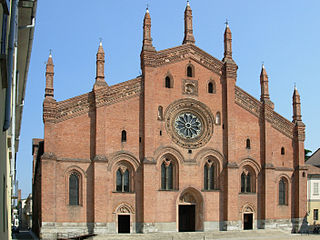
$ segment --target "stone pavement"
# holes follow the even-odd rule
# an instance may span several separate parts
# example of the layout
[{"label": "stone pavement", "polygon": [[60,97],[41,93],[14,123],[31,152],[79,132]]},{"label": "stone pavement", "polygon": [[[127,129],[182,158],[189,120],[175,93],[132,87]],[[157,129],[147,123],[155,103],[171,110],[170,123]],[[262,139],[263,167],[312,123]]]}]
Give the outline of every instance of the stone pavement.
[{"label": "stone pavement", "polygon": [[286,232],[278,230],[256,230],[252,231],[240,231],[218,232],[209,232],[205,233],[201,232],[177,233],[161,233],[139,234],[123,234],[113,235],[95,236],[88,239],[95,240],[212,240],[216,239],[223,240],[237,239],[248,240],[270,240],[268,239],[277,240],[283,240],[292,239],[301,240],[316,239],[320,240],[320,234],[293,234]]},{"label": "stone pavement", "polygon": [[29,231],[25,230],[25,231],[20,230],[20,232],[18,233],[13,233],[12,235],[12,239],[15,240],[23,239],[26,240],[34,240],[33,236],[32,235]]}]

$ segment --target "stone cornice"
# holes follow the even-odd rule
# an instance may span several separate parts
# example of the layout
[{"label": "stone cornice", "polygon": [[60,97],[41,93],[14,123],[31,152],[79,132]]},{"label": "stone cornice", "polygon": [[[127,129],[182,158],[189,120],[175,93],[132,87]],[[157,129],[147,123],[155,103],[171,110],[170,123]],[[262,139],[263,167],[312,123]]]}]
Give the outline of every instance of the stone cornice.
[{"label": "stone cornice", "polygon": [[[262,103],[246,92],[240,88],[236,86],[235,91],[235,102],[241,107],[245,109],[257,117],[261,117],[261,112],[262,114],[263,107]],[[266,120],[270,122],[272,125],[272,127],[276,129],[285,135],[290,138],[294,138],[294,124],[274,111],[268,106],[266,106],[265,111],[265,116]]]}]

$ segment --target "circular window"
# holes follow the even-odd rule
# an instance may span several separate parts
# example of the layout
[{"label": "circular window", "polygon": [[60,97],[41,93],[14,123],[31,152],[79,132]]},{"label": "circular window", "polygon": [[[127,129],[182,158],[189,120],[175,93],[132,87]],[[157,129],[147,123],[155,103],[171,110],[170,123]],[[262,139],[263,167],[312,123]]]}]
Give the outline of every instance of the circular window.
[{"label": "circular window", "polygon": [[171,137],[174,142],[182,147],[189,149],[202,147],[209,141],[212,136],[213,132],[213,128],[214,118],[209,108],[204,104],[193,99],[181,99],[170,104],[167,108],[164,115],[165,115],[166,129],[168,133]]},{"label": "circular window", "polygon": [[179,135],[184,138],[187,139],[192,139],[198,136],[200,136],[199,135],[201,131],[201,126],[202,126],[201,122],[198,117],[191,113],[182,113],[178,115],[177,116],[175,120],[175,129],[178,134]]}]

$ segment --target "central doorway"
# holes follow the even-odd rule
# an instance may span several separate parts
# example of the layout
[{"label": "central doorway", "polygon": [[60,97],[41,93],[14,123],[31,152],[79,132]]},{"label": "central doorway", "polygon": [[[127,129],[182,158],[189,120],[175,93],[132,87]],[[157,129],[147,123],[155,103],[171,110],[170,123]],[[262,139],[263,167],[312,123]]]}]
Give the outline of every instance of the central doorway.
[{"label": "central doorway", "polygon": [[118,215],[118,233],[130,233],[130,215]]},{"label": "central doorway", "polygon": [[195,205],[179,205],[179,232],[194,232],[195,230]]},{"label": "central doorway", "polygon": [[253,228],[253,213],[244,213],[244,217],[243,215],[244,221],[244,230],[252,230]]}]

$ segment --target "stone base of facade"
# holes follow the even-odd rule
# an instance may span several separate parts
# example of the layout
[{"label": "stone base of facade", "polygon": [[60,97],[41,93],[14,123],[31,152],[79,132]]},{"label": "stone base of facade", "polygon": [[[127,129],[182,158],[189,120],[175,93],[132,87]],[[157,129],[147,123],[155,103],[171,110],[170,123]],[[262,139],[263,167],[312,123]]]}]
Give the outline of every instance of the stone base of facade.
[{"label": "stone base of facade", "polygon": [[[60,238],[67,238],[79,236],[87,234],[96,234],[98,235],[117,234],[117,228],[116,223],[55,223],[43,222],[40,235],[41,239],[46,239],[50,240]],[[295,233],[308,231],[308,224],[304,218],[300,218],[296,219],[282,219],[260,220],[255,220],[253,223],[253,230],[260,229],[277,229]],[[178,231],[177,222],[170,222],[168,223],[132,223],[130,233],[143,233],[174,232]],[[203,224],[203,232],[224,231],[236,231],[243,230],[243,225],[242,221],[208,221]]]},{"label": "stone base of facade", "polygon": [[42,225],[40,233],[40,239],[46,239],[50,240],[60,238],[69,238],[93,233],[94,228],[94,224],[92,223],[73,223],[69,222],[61,223],[47,222],[43,222]]},{"label": "stone base of facade", "polygon": [[140,223],[141,231],[143,233],[148,233],[165,232],[177,232],[177,226],[176,222],[170,222],[168,223]]}]

